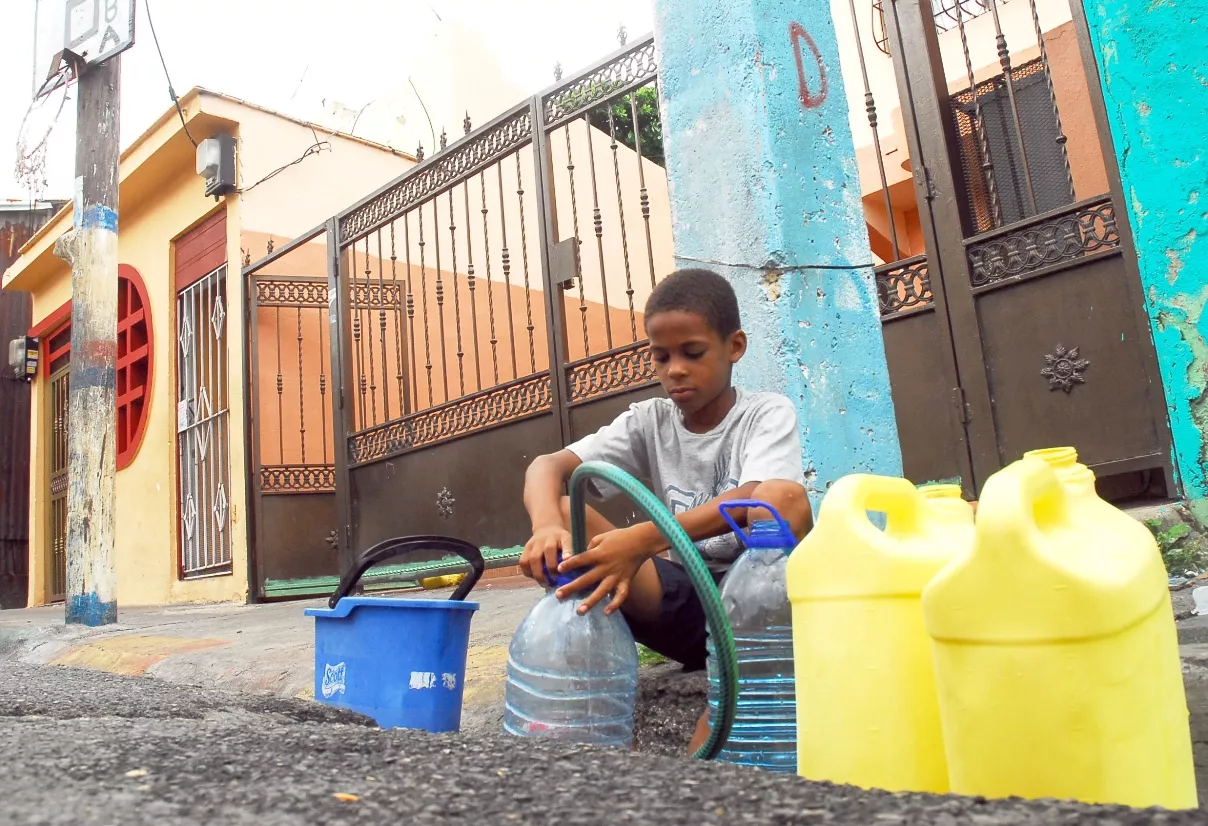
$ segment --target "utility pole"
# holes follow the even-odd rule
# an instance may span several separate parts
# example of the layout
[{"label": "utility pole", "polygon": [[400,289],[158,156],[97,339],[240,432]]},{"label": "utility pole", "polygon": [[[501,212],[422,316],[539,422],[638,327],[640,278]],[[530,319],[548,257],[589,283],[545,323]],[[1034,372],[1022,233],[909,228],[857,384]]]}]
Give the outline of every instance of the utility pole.
[{"label": "utility pole", "polygon": [[68,474],[65,619],[68,624],[101,625],[117,622],[115,539],[116,390],[120,54],[96,64],[81,67],[78,88],[73,230],[56,243],[55,252],[72,266],[71,355],[68,407]]}]

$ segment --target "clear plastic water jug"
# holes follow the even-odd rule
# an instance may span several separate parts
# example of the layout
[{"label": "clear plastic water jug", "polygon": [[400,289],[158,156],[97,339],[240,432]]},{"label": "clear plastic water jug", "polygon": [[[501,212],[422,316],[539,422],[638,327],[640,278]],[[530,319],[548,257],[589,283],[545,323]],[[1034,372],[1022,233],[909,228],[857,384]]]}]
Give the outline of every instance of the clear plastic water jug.
[{"label": "clear plastic water jug", "polygon": [[[736,718],[728,740],[717,759],[787,774],[797,773],[796,715],[791,604],[788,600],[785,567],[796,540],[788,524],[766,503],[737,500],[721,504],[720,510],[747,548],[726,574],[721,584],[721,597],[734,634],[737,651],[739,687]],[[719,690],[715,657],[710,643],[708,660],[710,725],[716,719]],[[774,519],[755,522],[744,532],[727,511],[757,508],[771,513]]]},{"label": "clear plastic water jug", "polygon": [[[638,656],[633,636],[620,613],[605,615],[603,603],[582,616],[576,611],[590,590],[559,600],[551,589],[530,611],[515,634],[509,648],[505,694],[504,729],[513,735],[624,748],[631,748],[638,673]],[[582,572],[546,575],[555,588],[565,586]]]}]

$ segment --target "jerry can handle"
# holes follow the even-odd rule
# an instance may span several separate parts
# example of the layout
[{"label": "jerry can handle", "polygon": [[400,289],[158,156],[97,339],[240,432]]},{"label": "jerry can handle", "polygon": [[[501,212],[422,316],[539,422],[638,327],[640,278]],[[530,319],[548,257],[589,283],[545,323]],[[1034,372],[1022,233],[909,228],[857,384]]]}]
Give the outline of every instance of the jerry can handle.
[{"label": "jerry can handle", "polygon": [[838,480],[830,487],[822,504],[818,521],[836,522],[847,519],[851,528],[867,538],[885,537],[885,530],[872,522],[869,517],[870,510],[886,513],[888,524],[910,533],[918,532],[923,498],[921,492],[908,480],[898,477],[888,477],[869,474],[851,474]]},{"label": "jerry can handle", "polygon": [[373,546],[363,553],[352,567],[344,575],[336,590],[329,599],[329,607],[334,609],[340,600],[351,593],[364,574],[372,567],[387,560],[423,550],[451,553],[461,557],[469,564],[471,571],[452,594],[450,600],[462,602],[483,575],[485,563],[479,548],[463,540],[450,537],[430,535],[418,535],[388,539]]},{"label": "jerry can handle", "polygon": [[724,519],[743,543],[744,547],[750,547],[749,536],[738,523],[730,511],[742,509],[759,509],[769,511],[778,525],[786,542],[786,547],[792,548],[798,543],[791,527],[775,509],[767,503],[756,500],[735,499],[723,502],[718,505],[719,511]]}]

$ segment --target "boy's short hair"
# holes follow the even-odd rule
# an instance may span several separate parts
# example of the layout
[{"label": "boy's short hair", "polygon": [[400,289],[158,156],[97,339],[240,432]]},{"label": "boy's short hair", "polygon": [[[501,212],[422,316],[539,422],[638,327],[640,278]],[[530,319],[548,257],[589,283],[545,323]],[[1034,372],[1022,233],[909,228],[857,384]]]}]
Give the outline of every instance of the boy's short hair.
[{"label": "boy's short hair", "polygon": [[734,290],[727,280],[715,272],[705,269],[691,268],[676,271],[669,275],[652,290],[645,307],[645,316],[647,320],[658,313],[676,311],[688,312],[701,316],[720,337],[724,338],[741,329],[740,311]]}]

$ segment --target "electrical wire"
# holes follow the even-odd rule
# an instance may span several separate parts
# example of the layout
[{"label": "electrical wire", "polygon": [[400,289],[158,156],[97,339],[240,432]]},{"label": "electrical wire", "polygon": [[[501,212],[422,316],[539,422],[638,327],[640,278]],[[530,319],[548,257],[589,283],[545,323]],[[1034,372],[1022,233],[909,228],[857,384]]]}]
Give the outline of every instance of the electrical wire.
[{"label": "electrical wire", "polygon": [[325,150],[330,151],[332,145],[327,141],[320,141],[316,140],[302,155],[290,162],[279,167],[249,186],[236,191],[241,194],[245,194],[260,185],[264,183],[285,171],[291,167],[300,163],[308,157],[320,153]]},{"label": "electrical wire", "polygon": [[429,123],[433,150],[435,151],[437,142],[434,129],[434,125],[426,106],[415,85],[410,75],[407,79],[420,104]]},{"label": "electrical wire", "polygon": [[198,147],[198,142],[194,139],[189,130],[183,111],[171,80],[168,68],[157,35],[151,14],[150,5],[150,0],[144,0],[144,8],[151,33],[168,85],[168,90],[170,97],[176,108],[185,133],[187,137],[194,147]]}]

